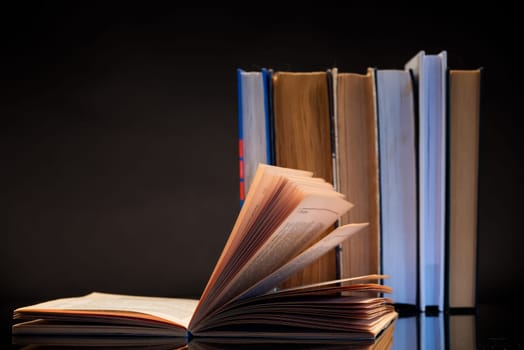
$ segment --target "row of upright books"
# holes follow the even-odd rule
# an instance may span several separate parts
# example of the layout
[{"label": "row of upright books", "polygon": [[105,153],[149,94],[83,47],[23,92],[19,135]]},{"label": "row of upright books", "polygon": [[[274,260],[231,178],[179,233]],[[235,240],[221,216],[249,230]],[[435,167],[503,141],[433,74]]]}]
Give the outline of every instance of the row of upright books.
[{"label": "row of upright books", "polygon": [[377,273],[388,274],[395,304],[422,311],[442,311],[461,308],[472,309],[476,308],[478,156],[482,68],[454,69],[448,67],[446,50],[434,55],[419,50],[402,68],[370,68],[364,73],[343,72],[334,66],[322,71],[295,72],[264,69],[253,71],[238,69],[238,101],[240,180],[240,196],[241,204],[249,189],[257,164],[262,163],[311,171],[317,176],[332,180],[334,187],[354,204],[354,208],[338,220],[337,225],[366,221],[370,225],[361,233],[343,242],[340,246],[285,282],[285,286]]}]

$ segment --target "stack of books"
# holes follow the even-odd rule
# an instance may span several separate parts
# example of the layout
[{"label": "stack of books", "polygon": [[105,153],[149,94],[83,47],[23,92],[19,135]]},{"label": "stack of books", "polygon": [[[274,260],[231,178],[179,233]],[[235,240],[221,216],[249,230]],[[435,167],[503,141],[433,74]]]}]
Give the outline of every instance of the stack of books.
[{"label": "stack of books", "polygon": [[419,51],[401,67],[393,68],[371,67],[364,73],[342,72],[336,67],[328,67],[325,71],[291,72],[269,68],[258,71],[238,70],[239,136],[241,200],[250,188],[252,171],[259,162],[311,171],[325,178],[355,204],[355,208],[341,217],[335,225],[366,221],[370,225],[361,233],[343,242],[331,253],[284,282],[284,286],[376,273],[390,276],[388,283],[394,289],[393,298],[398,307],[431,313],[455,309],[476,309],[478,160],[482,69],[452,69],[447,66],[447,51],[434,54]]}]

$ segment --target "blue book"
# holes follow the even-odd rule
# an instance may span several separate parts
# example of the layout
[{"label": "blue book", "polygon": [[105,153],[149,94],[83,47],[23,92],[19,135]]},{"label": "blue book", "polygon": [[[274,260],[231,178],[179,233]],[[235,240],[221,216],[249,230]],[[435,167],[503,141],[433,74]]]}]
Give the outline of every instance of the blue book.
[{"label": "blue book", "polygon": [[268,164],[272,164],[272,152],[270,110],[269,102],[270,102],[269,90],[270,78],[270,73],[266,68],[259,71],[247,71],[237,68],[238,94],[238,131],[239,175],[240,185],[239,189],[240,203],[242,205],[248,192],[258,165],[259,163]]}]

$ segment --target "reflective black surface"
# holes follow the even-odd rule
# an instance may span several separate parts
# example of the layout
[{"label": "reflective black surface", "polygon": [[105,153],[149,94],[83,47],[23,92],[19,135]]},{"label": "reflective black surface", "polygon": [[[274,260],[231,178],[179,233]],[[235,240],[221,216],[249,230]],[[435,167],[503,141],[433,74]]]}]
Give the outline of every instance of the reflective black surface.
[{"label": "reflective black surface", "polygon": [[458,314],[441,313],[437,315],[411,314],[404,313],[394,324],[392,334],[384,336],[375,344],[358,344],[347,342],[290,343],[285,344],[272,342],[250,342],[240,339],[233,341],[192,341],[188,346],[181,339],[111,338],[44,338],[12,337],[11,332],[12,319],[11,315],[14,308],[23,305],[19,303],[2,303],[2,340],[0,348],[6,349],[10,348],[15,349],[92,348],[175,349],[186,346],[193,350],[242,348],[271,349],[375,349],[466,349],[524,349],[523,332],[519,327],[522,308],[508,305],[480,305],[474,312]]}]

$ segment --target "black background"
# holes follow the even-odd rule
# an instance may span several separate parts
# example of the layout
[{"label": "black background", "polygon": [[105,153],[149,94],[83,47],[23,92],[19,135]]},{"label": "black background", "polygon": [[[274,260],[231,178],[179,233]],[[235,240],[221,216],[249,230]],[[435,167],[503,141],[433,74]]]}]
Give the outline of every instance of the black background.
[{"label": "black background", "polygon": [[243,7],[195,9],[122,4],[78,6],[22,2],[16,6],[1,9],[1,67],[0,114],[2,118],[0,282],[0,300],[14,302],[35,302],[58,297],[80,295],[94,290],[119,293],[198,298],[207,280],[238,214],[237,101],[236,68],[255,70],[265,67],[281,70],[322,70],[335,66],[341,71],[363,73],[367,67],[399,68],[421,49],[431,54],[447,50],[449,68],[484,68],[484,98],[480,150],[479,234],[479,303],[509,302],[514,292],[522,290],[521,229],[522,168],[521,163],[521,59],[517,52],[522,25],[515,12],[507,8],[466,11],[425,9],[419,11],[388,8],[303,8],[286,11],[266,5],[252,11]]}]

